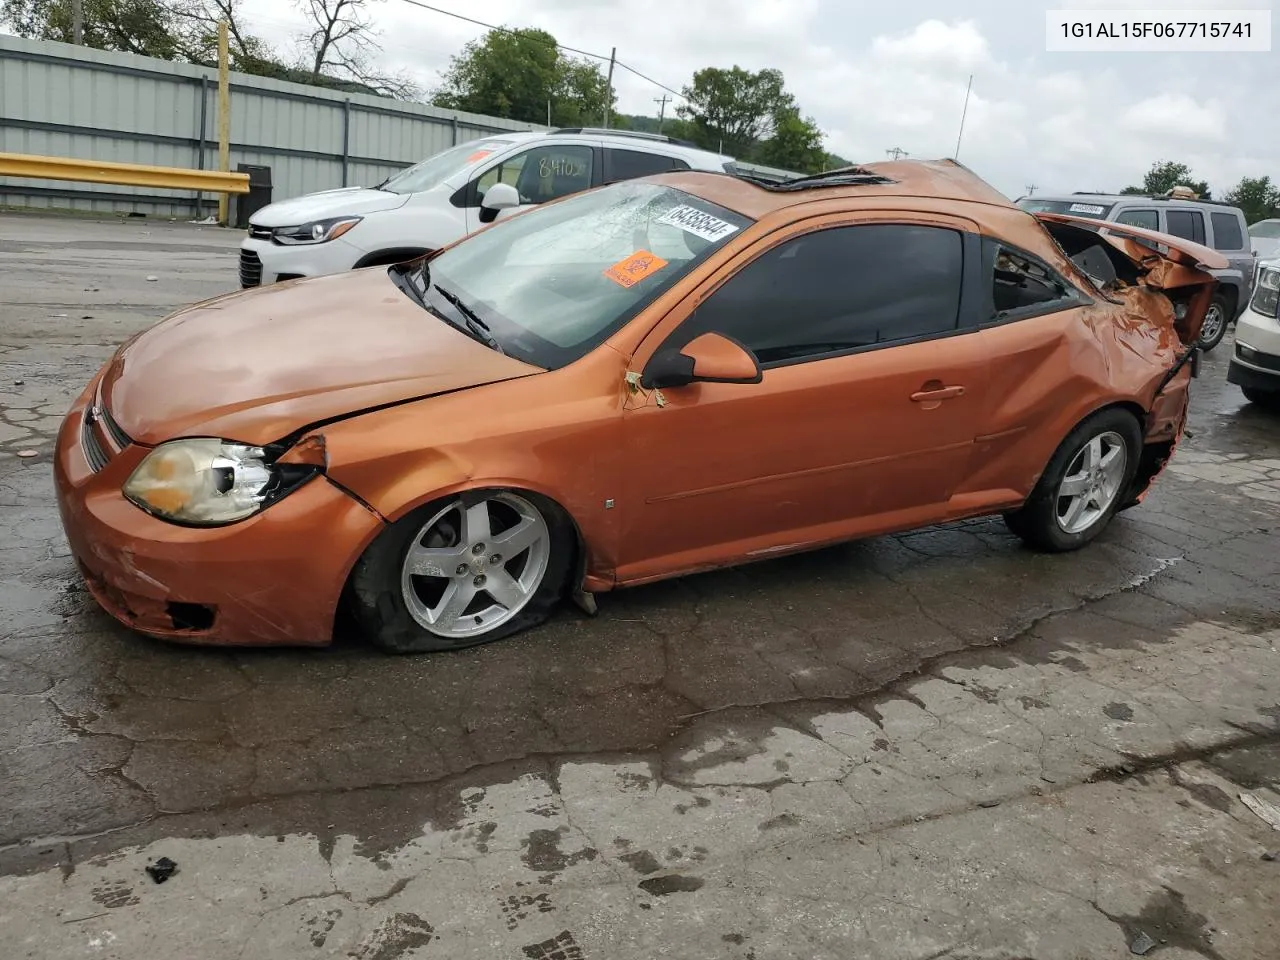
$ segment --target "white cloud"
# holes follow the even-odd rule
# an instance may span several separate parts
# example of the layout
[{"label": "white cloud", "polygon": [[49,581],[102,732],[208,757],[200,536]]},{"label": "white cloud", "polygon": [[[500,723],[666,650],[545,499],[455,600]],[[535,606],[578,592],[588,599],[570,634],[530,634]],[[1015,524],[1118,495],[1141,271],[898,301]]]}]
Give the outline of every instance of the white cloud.
[{"label": "white cloud", "polygon": [[[1212,6],[1205,0],[1130,3],[1119,0],[1012,3],[1008,0],[968,0],[959,16],[952,0],[912,0],[911,4],[858,6],[839,0],[650,0],[642,7],[614,0],[488,0],[482,7],[457,0],[432,0],[432,4],[499,25],[542,27],[564,44],[606,55],[616,44],[620,61],[679,91],[695,70],[708,66],[777,67],[806,113],[812,115],[825,132],[829,149],[858,162],[878,160],[893,146],[926,158],[953,153],[969,74],[974,77],[960,158],[1007,194],[1018,196],[1029,182],[1041,185],[1038,192],[1120,187],[1138,181],[1156,159],[1181,160],[1221,193],[1243,175],[1279,174],[1280,140],[1270,124],[1254,123],[1251,91],[1273,87],[1278,74],[1273,55],[1046,54],[1044,10],[1083,7],[1144,9]],[[395,0],[380,0],[370,9],[382,32],[385,65],[409,70],[429,89],[465,42],[483,36],[483,28]],[[251,22],[276,43],[294,36],[302,26],[291,0],[253,0]],[[614,80],[623,112],[656,114],[663,90],[619,68]],[[1268,7],[1268,0],[1229,0],[1233,8]]]}]

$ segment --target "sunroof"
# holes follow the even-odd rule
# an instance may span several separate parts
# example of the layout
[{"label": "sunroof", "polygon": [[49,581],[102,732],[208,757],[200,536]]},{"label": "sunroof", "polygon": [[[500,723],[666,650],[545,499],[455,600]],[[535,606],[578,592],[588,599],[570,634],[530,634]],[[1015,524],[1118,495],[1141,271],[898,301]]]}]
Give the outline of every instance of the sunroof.
[{"label": "sunroof", "polygon": [[743,178],[771,191],[785,192],[824,187],[891,184],[897,182],[890,178],[870,171],[862,167],[852,166],[782,182],[767,181],[744,175]]}]

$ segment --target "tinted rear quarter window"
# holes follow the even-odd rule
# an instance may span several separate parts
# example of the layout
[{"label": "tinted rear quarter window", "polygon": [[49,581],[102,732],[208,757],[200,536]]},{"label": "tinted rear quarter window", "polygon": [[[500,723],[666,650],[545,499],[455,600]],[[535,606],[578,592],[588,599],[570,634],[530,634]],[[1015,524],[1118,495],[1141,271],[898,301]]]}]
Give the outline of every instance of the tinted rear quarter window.
[{"label": "tinted rear quarter window", "polygon": [[1218,250],[1238,250],[1244,247],[1243,235],[1241,231],[1239,218],[1233,213],[1215,212],[1210,215],[1213,233],[1214,248]]},{"label": "tinted rear quarter window", "polygon": [[1158,231],[1159,227],[1159,218],[1157,210],[1135,209],[1121,212],[1116,218],[1115,222],[1126,225]]},{"label": "tinted rear quarter window", "polygon": [[708,330],[732,336],[753,351],[762,364],[784,363],[886,343],[949,333],[957,328],[963,267],[962,234],[950,229],[902,224],[875,224],[822,230],[786,241],[748,264],[710,296],[682,326],[676,337],[680,346]]},{"label": "tinted rear quarter window", "polygon": [[1203,244],[1205,239],[1204,215],[1198,211],[1170,209],[1166,211],[1167,232],[1172,235]]},{"label": "tinted rear quarter window", "polygon": [[679,169],[689,169],[688,164],[668,156],[638,151],[611,148],[606,151],[607,178],[609,182],[643,177]]}]

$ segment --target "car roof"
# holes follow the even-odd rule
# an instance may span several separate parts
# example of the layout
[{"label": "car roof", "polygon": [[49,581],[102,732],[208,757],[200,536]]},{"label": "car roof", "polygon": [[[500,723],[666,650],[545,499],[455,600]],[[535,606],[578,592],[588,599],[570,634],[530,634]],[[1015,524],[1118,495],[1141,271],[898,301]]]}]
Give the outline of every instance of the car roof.
[{"label": "car roof", "polygon": [[749,177],[702,172],[666,173],[652,179],[687,191],[756,220],[788,207],[817,200],[887,198],[915,198],[980,204],[1022,213],[1009,199],[956,160],[945,159],[933,161],[913,160],[888,161],[848,167],[778,184],[754,180]]},{"label": "car roof", "polygon": [[570,140],[578,138],[606,141],[608,146],[694,159],[704,165],[722,166],[735,160],[732,156],[703,149],[691,143],[656,134],[606,128],[553,128],[527,131],[505,131],[495,132],[478,139],[487,140],[506,140],[517,143],[552,137]]}]

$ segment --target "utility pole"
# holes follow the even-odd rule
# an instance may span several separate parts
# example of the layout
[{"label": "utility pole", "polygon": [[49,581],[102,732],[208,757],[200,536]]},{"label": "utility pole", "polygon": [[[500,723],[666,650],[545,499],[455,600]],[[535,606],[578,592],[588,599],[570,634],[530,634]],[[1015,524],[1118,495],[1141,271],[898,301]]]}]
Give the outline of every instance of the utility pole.
[{"label": "utility pole", "polygon": [[72,42],[76,45],[83,45],[83,0],[71,0],[72,20]]},{"label": "utility pole", "polygon": [[902,156],[908,155],[907,151],[897,147],[886,150],[886,154],[892,157],[892,159],[896,161]]},{"label": "utility pole", "polygon": [[612,80],[616,58],[616,47],[612,47],[607,78],[606,102],[604,114],[604,128],[608,129],[610,124],[610,111],[613,95]]},{"label": "utility pole", "polygon": [[[229,58],[228,26],[226,20],[218,22],[218,107],[219,171],[228,172],[230,156],[229,145],[230,127]],[[220,192],[218,218],[221,225],[229,224],[229,194]]]},{"label": "utility pole", "polygon": [[1039,186],[1035,184],[1025,184],[1026,195],[1030,196],[1034,194],[1035,189]]},{"label": "utility pole", "polygon": [[661,133],[664,120],[665,108],[665,104],[671,99],[664,94],[661,98],[654,98],[654,102],[659,103],[660,107],[658,122],[658,133]]}]

